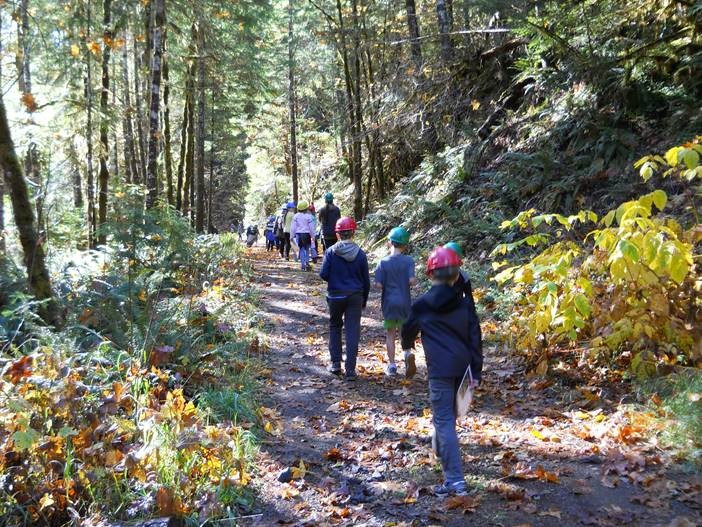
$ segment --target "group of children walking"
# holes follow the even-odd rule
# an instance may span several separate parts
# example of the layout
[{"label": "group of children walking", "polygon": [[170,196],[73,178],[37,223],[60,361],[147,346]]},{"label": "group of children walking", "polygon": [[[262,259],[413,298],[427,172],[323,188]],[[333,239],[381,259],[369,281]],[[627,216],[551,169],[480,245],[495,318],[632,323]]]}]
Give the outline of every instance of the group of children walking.
[{"label": "group of children walking", "polygon": [[[405,375],[411,378],[416,372],[415,341],[420,332],[427,365],[434,430],[433,442],[444,472],[444,483],[435,487],[436,495],[466,494],[468,490],[464,478],[456,426],[456,397],[462,379],[470,378],[471,388],[480,384],[482,368],[481,332],[468,276],[462,269],[462,250],[453,242],[433,250],[427,260],[426,271],[431,281],[431,289],[412,303],[410,288],[416,284],[414,260],[406,254],[410,239],[410,233],[401,226],[391,230],[388,238],[390,253],[380,261],[375,270],[375,287],[381,290],[381,303],[384,322],[388,363],[385,372],[390,377],[397,375],[396,342],[399,336],[403,352]],[[329,333],[330,373],[342,376],[342,331],[345,337],[346,351],[343,373],[346,381],[357,381],[356,365],[361,329],[361,317],[367,303],[371,287],[367,255],[354,241],[357,226],[353,218],[343,217],[334,222],[334,239],[325,235],[325,251],[320,277],[327,282],[327,302],[330,316]],[[294,233],[306,232],[307,224],[301,218]]]}]

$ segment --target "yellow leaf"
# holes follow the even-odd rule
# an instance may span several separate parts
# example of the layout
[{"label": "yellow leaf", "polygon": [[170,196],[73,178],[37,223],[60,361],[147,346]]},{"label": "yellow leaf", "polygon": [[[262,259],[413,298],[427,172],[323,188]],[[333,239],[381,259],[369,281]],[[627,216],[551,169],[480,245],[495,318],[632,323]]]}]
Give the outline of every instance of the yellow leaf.
[{"label": "yellow leaf", "polygon": [[39,501],[40,506],[40,510],[43,510],[53,505],[54,505],[55,501],[50,493],[45,493]]},{"label": "yellow leaf", "polygon": [[74,44],[72,45],[71,46],[71,55],[74,57],[79,57],[80,55],[80,49],[78,45]]},{"label": "yellow leaf", "polygon": [[306,473],[306,466],[304,463],[304,461],[300,460],[298,467],[292,467],[291,471],[291,475],[292,479],[302,479],[305,477]]},{"label": "yellow leaf", "polygon": [[536,429],[531,429],[530,433],[536,438],[543,441],[546,441],[547,439],[541,432]]},{"label": "yellow leaf", "polygon": [[477,99],[476,101],[475,99],[471,101],[471,108],[475,111],[479,109],[481,105],[481,104]]}]

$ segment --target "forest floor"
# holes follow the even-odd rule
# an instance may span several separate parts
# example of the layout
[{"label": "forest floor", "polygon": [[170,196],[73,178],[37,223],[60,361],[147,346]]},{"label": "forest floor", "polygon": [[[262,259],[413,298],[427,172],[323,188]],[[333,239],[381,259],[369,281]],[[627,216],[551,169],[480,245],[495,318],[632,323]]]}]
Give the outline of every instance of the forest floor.
[{"label": "forest floor", "polygon": [[441,481],[440,465],[432,457],[428,435],[430,431],[426,371],[422,350],[418,349],[418,375],[409,381],[400,376],[391,380],[384,375],[384,340],[378,294],[373,292],[364,316],[357,382],[350,384],[328,374],[326,288],[315,272],[301,273],[295,261],[284,262],[275,254],[256,247],[249,252],[260,284],[261,302],[268,348],[263,359],[270,372],[265,403],[270,433],[262,444],[258,464],[260,470],[253,514],[241,520],[241,525],[261,525],[448,526],[479,525],[502,526],[682,526],[702,525],[702,481],[696,473],[672,462],[671,456],[646,438],[646,423],[627,411],[614,391],[594,392],[540,378],[528,378],[511,357],[486,344],[483,385],[477,392],[473,411],[458,424],[470,497],[444,500],[433,495],[430,488]]}]

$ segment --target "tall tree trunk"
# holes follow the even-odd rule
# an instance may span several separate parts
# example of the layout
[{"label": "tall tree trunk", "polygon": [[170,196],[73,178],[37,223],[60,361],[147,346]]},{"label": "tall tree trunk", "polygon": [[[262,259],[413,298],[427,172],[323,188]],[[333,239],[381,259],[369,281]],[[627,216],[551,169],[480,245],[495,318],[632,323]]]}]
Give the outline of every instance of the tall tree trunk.
[{"label": "tall tree trunk", "polygon": [[363,125],[361,99],[361,59],[360,30],[358,16],[358,9],[357,0],[352,0],[352,13],[354,50],[353,55],[354,99],[354,106],[356,125],[356,132],[354,135],[354,147],[353,151],[355,168],[354,181],[354,214],[357,220],[363,218],[363,185],[362,162],[362,139]]},{"label": "tall tree trunk", "polygon": [[447,0],[436,0],[436,7],[442,52],[442,57],[444,61],[450,61],[453,57],[453,46],[450,35],[451,31],[451,21],[447,7]]},{"label": "tall tree trunk", "polygon": [[160,91],[162,67],[162,59],[163,47],[162,36],[165,14],[165,0],[154,0],[153,49],[153,57],[151,65],[150,121],[148,160],[146,183],[147,190],[146,203],[146,208],[152,208],[158,196],[158,182],[157,175],[160,140],[160,126],[159,122],[160,106]]},{"label": "tall tree trunk", "polygon": [[138,139],[139,169],[140,179],[138,183],[146,184],[146,172],[147,168],[146,157],[146,142],[143,123],[144,119],[142,108],[142,99],[140,96],[140,77],[141,63],[139,55],[137,41],[135,35],[133,53],[134,57],[134,105],[136,113],[135,125],[137,129]]},{"label": "tall tree trunk", "polygon": [[211,126],[210,135],[211,139],[210,144],[210,172],[208,184],[208,190],[207,197],[208,195],[207,216],[207,232],[213,234],[212,229],[213,225],[212,220],[213,196],[213,192],[215,175],[214,171],[215,157],[214,153],[215,151],[214,145],[215,121],[215,91],[213,86],[211,92]]},{"label": "tall tree trunk", "polygon": [[409,33],[411,54],[416,66],[418,74],[421,67],[422,61],[422,53],[420,39],[420,32],[418,18],[416,12],[416,7],[415,0],[406,0],[406,4],[408,28]]},{"label": "tall tree trunk", "polygon": [[183,206],[184,198],[183,194],[184,178],[184,171],[186,160],[186,146],[188,138],[188,127],[190,107],[190,81],[186,80],[186,98],[183,113],[183,115],[180,142],[179,161],[177,171],[177,180],[175,200],[175,206],[177,210],[184,211]]},{"label": "tall tree trunk", "polygon": [[[97,222],[95,204],[95,189],[93,167],[93,137],[92,107],[93,101],[91,52],[86,52],[85,92],[87,111],[86,136],[87,152],[87,171],[86,176],[87,196],[88,244],[91,249],[96,248]],[[90,31],[92,14],[91,7],[91,0],[87,0],[87,23],[86,42],[90,41]]]},{"label": "tall tree trunk", "polygon": [[78,155],[72,142],[69,155],[72,166],[73,201],[75,209],[82,209],[84,205],[82,186],[82,181],[80,167],[78,160]]},{"label": "tall tree trunk", "polygon": [[[115,181],[119,181],[120,177],[119,157],[118,138],[117,127],[115,126],[112,131],[111,141],[113,146],[111,158],[111,171]],[[118,54],[114,53],[111,56],[111,77],[113,86],[111,92],[111,104],[113,109],[117,109],[117,93],[118,79],[116,71],[117,55]]]},{"label": "tall tree trunk", "polygon": [[297,143],[296,116],[295,77],[294,48],[294,20],[293,0],[288,0],[288,71],[289,77],[288,92],[289,114],[290,144],[290,173],[292,180],[293,200],[296,204],[299,200],[298,183],[298,166]]},{"label": "tall tree trunk", "polygon": [[106,242],[105,226],[107,219],[107,209],[109,174],[108,162],[109,156],[108,120],[107,116],[109,96],[109,90],[110,44],[112,40],[111,19],[111,0],[103,0],[103,38],[104,42],[102,56],[102,87],[100,101],[100,142],[101,146],[100,157],[98,211],[98,243],[103,246]]},{"label": "tall tree trunk", "polygon": [[20,95],[31,94],[32,89],[29,53],[29,0],[21,0],[19,10],[20,22],[18,25],[18,41],[17,66],[19,74],[18,79],[18,84]]},{"label": "tall tree trunk", "polygon": [[169,205],[174,205],[173,184],[173,168],[170,119],[170,88],[169,65],[169,58],[167,50],[167,30],[164,28],[163,37],[164,51],[163,62],[164,98],[164,111],[163,115],[164,125],[164,157],[167,198]]},{"label": "tall tree trunk", "polygon": [[195,79],[196,69],[194,63],[189,69],[189,87],[187,95],[187,103],[189,107],[188,113],[186,154],[185,163],[184,191],[183,200],[183,213],[192,219],[195,208],[194,196],[195,182]]},{"label": "tall tree trunk", "polygon": [[205,212],[205,118],[206,103],[205,34],[202,20],[197,29],[197,40],[198,44],[197,65],[198,82],[197,97],[197,114],[196,139],[196,171],[197,191],[196,214],[196,231],[200,233],[204,232]]},{"label": "tall tree trunk", "polygon": [[[4,212],[5,188],[4,177],[0,177],[0,270],[6,254],[5,225]],[[0,294],[0,305],[2,305],[2,294]]]},{"label": "tall tree trunk", "polygon": [[34,216],[25,179],[15,152],[14,144],[11,137],[4,101],[0,100],[0,165],[6,181],[11,198],[15,224],[18,231],[23,251],[29,286],[36,299],[47,301],[39,306],[39,313],[46,322],[55,325],[59,323],[58,309],[53,297],[48,271],[46,266],[44,250],[37,234]]},{"label": "tall tree trunk", "polygon": [[133,110],[131,103],[129,75],[128,46],[128,39],[125,33],[125,43],[122,53],[123,91],[124,97],[123,120],[124,148],[126,183],[136,183],[140,180],[138,168],[134,134],[132,122]]}]

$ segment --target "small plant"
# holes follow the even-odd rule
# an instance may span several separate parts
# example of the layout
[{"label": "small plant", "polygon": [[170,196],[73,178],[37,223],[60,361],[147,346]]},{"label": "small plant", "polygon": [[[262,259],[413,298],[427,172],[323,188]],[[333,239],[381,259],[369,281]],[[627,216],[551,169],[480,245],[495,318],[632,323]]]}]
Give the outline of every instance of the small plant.
[{"label": "small plant", "polygon": [[[502,260],[494,264],[495,269],[503,269],[493,278],[500,284],[510,283],[512,292],[517,295],[517,306],[511,320],[518,347],[536,353],[542,370],[547,366],[541,352],[555,346],[571,346],[578,342],[587,343],[594,354],[633,351],[631,365],[636,375],[644,377],[656,374],[657,363],[694,365],[702,362],[702,336],[700,320],[700,276],[694,251],[702,236],[699,223],[685,228],[672,218],[662,214],[669,198],[661,189],[622,204],[601,219],[591,210],[567,217],[557,214],[537,214],[534,209],[522,212],[512,220],[503,223],[503,229],[518,228],[528,234],[514,242],[498,245],[492,256],[511,255],[516,266]],[[666,164],[670,167],[666,174],[674,173],[680,160],[685,162],[682,176],[688,179],[691,171],[698,177],[700,145],[696,143],[687,147],[671,149],[664,159],[658,156],[640,161],[642,176],[650,176],[649,172]]]}]

